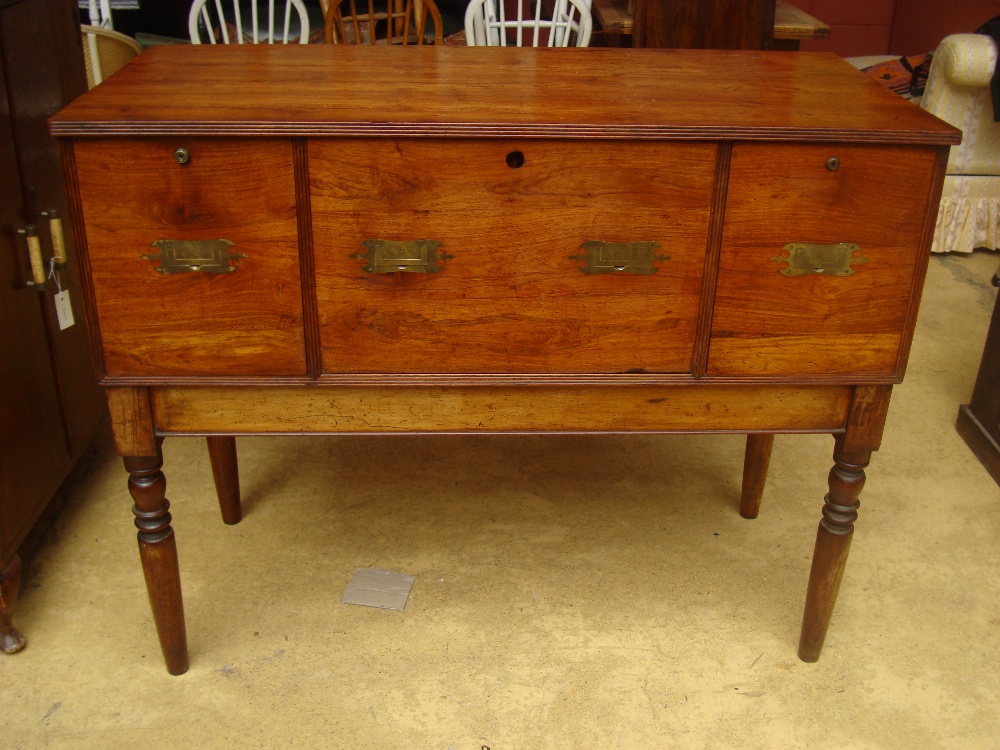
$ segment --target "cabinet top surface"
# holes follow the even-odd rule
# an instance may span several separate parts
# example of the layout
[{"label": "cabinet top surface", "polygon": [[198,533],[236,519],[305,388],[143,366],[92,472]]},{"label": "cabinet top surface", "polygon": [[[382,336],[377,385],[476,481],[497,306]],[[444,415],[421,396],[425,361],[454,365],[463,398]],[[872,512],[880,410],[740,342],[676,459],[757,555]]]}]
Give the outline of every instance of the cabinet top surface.
[{"label": "cabinet top surface", "polygon": [[329,46],[325,45],[180,45],[149,48],[107,81],[73,102],[50,121],[55,135],[132,135],[185,134],[502,137],[650,138],[854,141],[889,143],[951,144],[959,142],[960,132],[883,88],[833,54],[738,51]]}]

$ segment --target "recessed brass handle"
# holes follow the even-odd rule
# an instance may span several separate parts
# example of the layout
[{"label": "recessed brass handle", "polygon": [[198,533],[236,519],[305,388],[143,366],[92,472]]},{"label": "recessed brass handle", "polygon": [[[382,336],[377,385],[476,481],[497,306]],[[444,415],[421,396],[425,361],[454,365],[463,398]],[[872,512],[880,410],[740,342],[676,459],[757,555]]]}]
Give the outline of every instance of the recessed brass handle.
[{"label": "recessed brass handle", "polygon": [[579,248],[585,252],[569,256],[572,260],[583,261],[579,271],[588,274],[601,274],[618,273],[644,275],[653,274],[659,269],[656,264],[670,259],[670,256],[656,252],[661,246],[657,242],[645,241],[621,243],[591,240],[583,243]]},{"label": "recessed brass handle", "polygon": [[196,272],[220,274],[233,272],[237,270],[239,260],[249,257],[232,249],[234,243],[227,239],[203,240],[176,240],[163,239],[152,242],[158,253],[148,253],[141,256],[143,260],[160,261],[154,270],[160,273],[169,274]]},{"label": "recessed brass handle", "polygon": [[30,224],[19,230],[18,233],[24,235],[28,249],[30,263],[32,274],[32,280],[28,281],[28,285],[33,286],[40,291],[44,291],[46,276],[43,258],[42,259],[41,245],[37,230],[37,225]]},{"label": "recessed brass handle", "polygon": [[393,273],[398,272],[421,273],[436,273],[442,270],[444,260],[454,257],[445,252],[438,252],[442,242],[432,239],[400,241],[377,239],[366,239],[361,244],[366,249],[355,256],[363,264],[365,272],[374,273]]},{"label": "recessed brass handle", "polygon": [[779,264],[779,272],[787,276],[821,275],[838,276],[846,276],[853,275],[861,264],[868,262],[868,258],[862,257],[862,248],[855,243],[818,244],[813,243],[788,243],[782,247],[782,253],[770,260]]}]

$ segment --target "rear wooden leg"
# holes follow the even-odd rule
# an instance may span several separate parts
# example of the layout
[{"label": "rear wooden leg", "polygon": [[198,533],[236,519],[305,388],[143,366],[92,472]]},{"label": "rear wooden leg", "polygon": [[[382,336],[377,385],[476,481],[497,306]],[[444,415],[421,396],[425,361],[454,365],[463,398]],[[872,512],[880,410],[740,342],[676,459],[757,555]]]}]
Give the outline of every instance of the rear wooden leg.
[{"label": "rear wooden leg", "polygon": [[16,555],[0,573],[0,652],[8,654],[16,653],[25,647],[26,641],[22,634],[12,624],[12,614],[17,600],[20,584],[22,564],[20,557]]},{"label": "rear wooden leg", "polygon": [[846,563],[860,504],[859,497],[865,482],[864,470],[870,461],[871,451],[850,452],[843,450],[843,439],[838,437],[834,454],[835,465],[829,475],[829,492],[826,496],[814,551],[803,620],[798,655],[804,662],[816,662],[821,652],[836,600]]},{"label": "rear wooden leg", "polygon": [[740,512],[741,516],[748,519],[755,519],[758,515],[767,475],[774,439],[774,434],[750,433],[747,437],[745,455]]},{"label": "rear wooden leg", "polygon": [[176,676],[184,673],[189,669],[182,598],[175,538],[170,523],[169,503],[165,498],[166,480],[161,470],[162,455],[150,457],[124,457],[124,464],[130,475],[128,483],[130,493],[135,502],[133,509],[142,565],[153,616],[168,672]]},{"label": "rear wooden leg", "polygon": [[215,485],[222,515],[224,522],[231,525],[239,523],[242,518],[236,444],[235,437],[229,436],[208,436],[207,441]]}]

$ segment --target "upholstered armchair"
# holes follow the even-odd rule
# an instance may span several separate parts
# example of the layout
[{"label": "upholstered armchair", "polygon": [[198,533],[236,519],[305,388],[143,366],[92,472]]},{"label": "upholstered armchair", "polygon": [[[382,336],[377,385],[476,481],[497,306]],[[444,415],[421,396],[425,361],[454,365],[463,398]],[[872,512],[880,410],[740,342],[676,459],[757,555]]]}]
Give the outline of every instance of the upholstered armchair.
[{"label": "upholstered armchair", "polygon": [[991,37],[977,34],[957,34],[945,38],[935,52],[920,107],[963,130],[963,143],[951,149],[932,249],[936,252],[970,252],[979,247],[1000,249],[1000,123],[994,122],[990,85],[998,59],[997,45]]}]

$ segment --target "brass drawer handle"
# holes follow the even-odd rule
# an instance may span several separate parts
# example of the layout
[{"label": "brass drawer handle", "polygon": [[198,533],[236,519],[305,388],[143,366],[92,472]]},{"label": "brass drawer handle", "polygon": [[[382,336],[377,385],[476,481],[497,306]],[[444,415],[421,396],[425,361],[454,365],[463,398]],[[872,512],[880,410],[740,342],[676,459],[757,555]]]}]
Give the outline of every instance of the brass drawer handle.
[{"label": "brass drawer handle", "polygon": [[438,251],[443,243],[432,239],[401,241],[374,239],[366,239],[361,244],[366,250],[358,253],[356,257],[362,264],[367,273],[392,273],[399,272],[422,273],[436,273],[442,270],[444,261],[454,256]]},{"label": "brass drawer handle", "polygon": [[583,261],[579,271],[589,274],[625,273],[643,275],[655,273],[658,269],[657,263],[671,259],[668,255],[657,253],[661,246],[655,241],[645,241],[620,243],[591,240],[583,243],[580,247],[583,253],[569,256],[571,260]]},{"label": "brass drawer handle", "polygon": [[153,242],[151,246],[157,248],[158,254],[151,253],[142,255],[142,260],[159,261],[160,265],[155,267],[155,271],[165,274],[171,274],[191,272],[216,273],[231,273],[237,270],[238,261],[248,256],[230,249],[235,244],[228,239],[205,240],[173,240],[161,239]]},{"label": "brass drawer handle", "polygon": [[810,243],[789,243],[783,246],[781,254],[769,260],[779,264],[779,270],[783,275],[790,276],[816,275],[847,276],[854,274],[860,264],[866,263],[870,259],[862,257],[861,247],[855,243],[817,244]]}]

